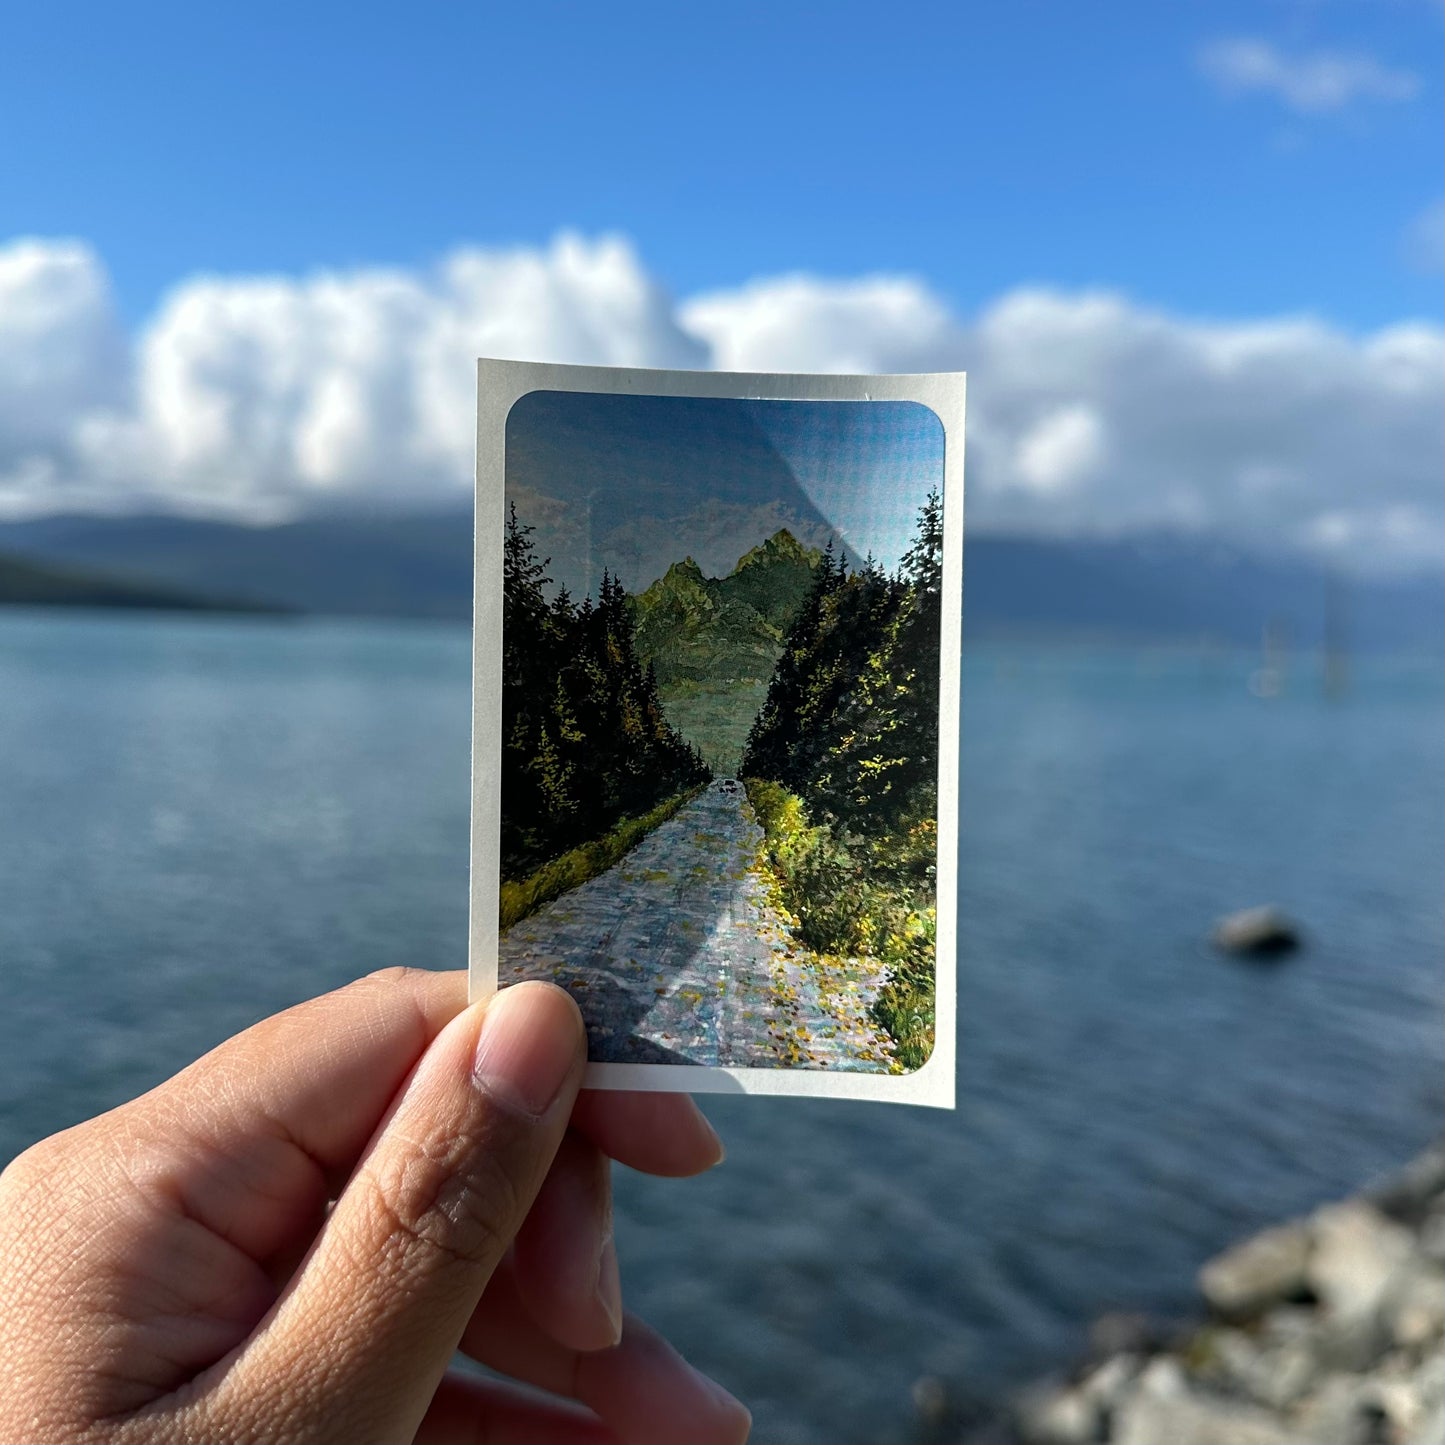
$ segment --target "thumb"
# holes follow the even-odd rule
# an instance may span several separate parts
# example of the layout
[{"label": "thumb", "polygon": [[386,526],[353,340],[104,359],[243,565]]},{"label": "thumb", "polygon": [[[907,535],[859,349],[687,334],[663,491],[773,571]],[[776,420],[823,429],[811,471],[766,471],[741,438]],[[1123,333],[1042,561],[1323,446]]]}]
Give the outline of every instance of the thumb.
[{"label": "thumb", "polygon": [[585,1065],[585,1032],[576,1006],[564,992],[549,984],[525,983],[508,988],[457,1016],[434,1040],[384,1120],[292,1286],[227,1374],[217,1392],[236,1396],[221,1418],[266,1411],[256,1423],[258,1437],[393,1441],[412,1438],[484,1289],[525,1217],[562,1140]]}]

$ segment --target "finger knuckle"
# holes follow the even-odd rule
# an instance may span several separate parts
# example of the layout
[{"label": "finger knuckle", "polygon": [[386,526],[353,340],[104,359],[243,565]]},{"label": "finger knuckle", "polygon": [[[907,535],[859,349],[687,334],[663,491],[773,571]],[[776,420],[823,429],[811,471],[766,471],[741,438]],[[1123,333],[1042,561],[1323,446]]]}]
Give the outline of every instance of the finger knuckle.
[{"label": "finger knuckle", "polygon": [[400,965],[391,965],[368,973],[363,980],[366,984],[376,987],[391,988],[401,985],[407,985],[417,980],[424,974],[424,970]]},{"label": "finger knuckle", "polygon": [[65,1135],[56,1135],[39,1141],[18,1155],[0,1174],[0,1193],[9,1201],[27,1200],[37,1195],[48,1196],[68,1167],[69,1142]]},{"label": "finger knuckle", "polygon": [[515,1227],[519,1206],[518,1188],[502,1160],[463,1135],[410,1141],[407,1148],[389,1151],[389,1158],[377,1171],[374,1201],[383,1218],[383,1227],[394,1247],[409,1259],[425,1261],[432,1258],[477,1265],[495,1261],[505,1251]]}]

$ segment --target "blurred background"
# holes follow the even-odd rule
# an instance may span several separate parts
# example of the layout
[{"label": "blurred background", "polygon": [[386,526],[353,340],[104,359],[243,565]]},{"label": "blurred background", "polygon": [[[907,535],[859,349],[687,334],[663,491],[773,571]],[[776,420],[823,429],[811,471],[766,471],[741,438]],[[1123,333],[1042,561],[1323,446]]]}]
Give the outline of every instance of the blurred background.
[{"label": "blurred background", "polygon": [[[1202,1318],[1195,1271],[1221,1248],[1399,1168],[1440,1133],[1445,1035],[1445,661],[1440,5],[1433,0],[1278,0],[1174,6],[1108,5],[345,6],[12,7],[0,51],[0,604],[0,816],[0,1156],[135,1094],[255,1018],[382,965],[465,966],[474,357],[733,369],[969,371],[957,1113],[828,1102],[717,1100],[728,1164],[698,1183],[619,1179],[619,1239],[630,1302],[753,1406],[764,1442],[994,1438],[1020,1388],[1083,1357],[1097,1317]],[[1211,943],[1219,918],[1260,903],[1280,909],[1300,946],[1267,962]],[[1428,1388],[1418,1409],[1387,1439],[1428,1428]]]}]

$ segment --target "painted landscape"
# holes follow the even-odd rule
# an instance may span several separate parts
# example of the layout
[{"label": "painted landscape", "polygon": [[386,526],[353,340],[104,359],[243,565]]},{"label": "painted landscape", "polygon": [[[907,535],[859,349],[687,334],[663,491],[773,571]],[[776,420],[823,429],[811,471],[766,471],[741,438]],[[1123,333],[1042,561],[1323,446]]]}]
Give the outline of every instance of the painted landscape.
[{"label": "painted landscape", "polygon": [[[500,982],[543,976],[569,989],[583,1008],[593,1061],[900,1072],[916,1069],[932,1051],[942,531],[938,463],[883,469],[898,439],[887,432],[855,444],[838,408],[912,404],[731,403],[579,397],[591,426],[576,433],[572,463],[550,478],[514,465],[509,426],[504,592]],[[825,513],[827,487],[800,483],[823,451],[850,447],[848,533],[877,531],[891,558],[855,560],[854,540]],[[880,491],[893,476],[884,523],[875,529],[856,475],[861,465]],[[732,487],[686,485],[703,450],[712,468],[731,467]],[[805,415],[744,426],[760,406],[821,410],[822,436]],[[531,419],[556,446],[558,393]],[[578,458],[601,453],[617,480],[610,486]],[[639,417],[636,403],[661,404],[661,416]],[[516,450],[530,456],[530,428]],[[905,413],[907,437],[921,420]]]}]

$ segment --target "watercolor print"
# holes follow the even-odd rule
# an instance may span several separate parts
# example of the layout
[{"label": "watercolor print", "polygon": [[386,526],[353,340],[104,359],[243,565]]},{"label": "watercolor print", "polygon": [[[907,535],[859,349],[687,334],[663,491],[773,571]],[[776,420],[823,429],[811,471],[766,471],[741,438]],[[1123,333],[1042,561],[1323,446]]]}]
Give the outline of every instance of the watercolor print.
[{"label": "watercolor print", "polygon": [[766,401],[536,390],[515,403],[506,424],[501,793],[499,985],[540,976],[570,990],[588,1022],[591,1061],[900,1074],[919,1068],[933,1049],[944,430],[933,410],[912,401]]}]

